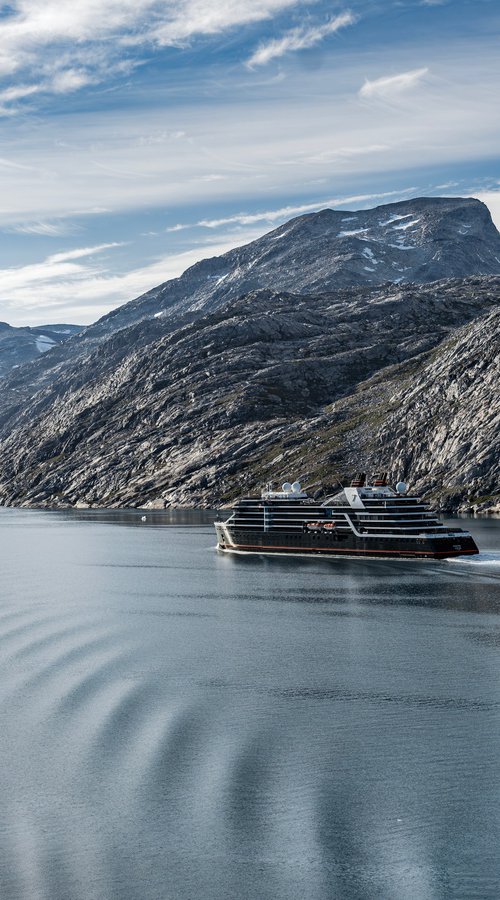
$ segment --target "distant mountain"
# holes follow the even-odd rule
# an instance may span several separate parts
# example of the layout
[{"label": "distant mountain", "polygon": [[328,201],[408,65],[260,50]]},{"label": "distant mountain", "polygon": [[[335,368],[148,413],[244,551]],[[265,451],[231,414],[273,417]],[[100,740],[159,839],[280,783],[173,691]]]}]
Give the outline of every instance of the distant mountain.
[{"label": "distant mountain", "polygon": [[[161,334],[161,319],[148,319],[109,337],[85,359],[66,367],[64,381],[49,383],[24,404],[15,401],[5,413],[0,450],[0,502],[44,506],[73,505],[216,505],[271,478],[297,477],[324,490],[355,467],[386,465],[395,477],[407,473],[411,481],[430,487],[437,472],[441,496],[451,485],[461,503],[470,477],[477,496],[498,477],[498,455],[492,454],[494,431],[490,427],[499,411],[494,350],[500,295],[500,277],[480,277],[417,285],[353,288],[313,295],[265,291],[252,292],[170,333]],[[464,437],[454,463],[452,435],[459,429]],[[474,420],[475,437],[464,440]],[[482,316],[487,324],[481,345]],[[473,408],[476,390],[480,409]]]},{"label": "distant mountain", "polygon": [[72,336],[81,331],[83,326],[68,325],[66,324],[16,328],[0,321],[0,378],[9,373],[12,369],[38,358],[54,347],[65,342]]},{"label": "distant mountain", "polygon": [[373,286],[388,283],[423,283],[441,279],[500,273],[500,236],[485,205],[478,200],[467,198],[419,198],[360,211],[335,211],[329,209],[295,218],[253,242],[223,255],[198,262],[178,278],[169,281],[105,316],[88,330],[88,337],[108,334],[145,318],[163,313],[167,315],[216,309],[229,300],[260,288],[311,294],[359,285]]}]

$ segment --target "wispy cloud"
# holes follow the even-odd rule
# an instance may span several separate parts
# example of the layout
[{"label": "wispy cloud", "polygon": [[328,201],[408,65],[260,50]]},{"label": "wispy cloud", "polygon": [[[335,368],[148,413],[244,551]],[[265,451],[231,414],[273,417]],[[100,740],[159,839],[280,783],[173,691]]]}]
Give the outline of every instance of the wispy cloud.
[{"label": "wispy cloud", "polygon": [[13,0],[6,14],[0,20],[0,79],[8,79],[23,73],[28,76],[26,86],[8,88],[0,98],[0,110],[5,116],[15,112],[15,102],[40,93],[68,93],[126,71],[138,64],[137,53],[145,49],[149,55],[153,47],[184,46],[197,36],[219,34],[229,29],[269,19],[288,8],[315,0],[107,0],[104,10],[99,0],[18,0]]},{"label": "wispy cloud", "polygon": [[125,246],[127,242],[111,242],[89,247],[79,248],[54,254],[48,257],[47,262],[54,264],[66,262],[66,261],[96,256],[106,250],[118,247]]},{"label": "wispy cloud", "polygon": [[[48,284],[52,287],[63,281],[67,290],[69,279],[72,283],[89,276],[90,272],[98,275],[101,265],[96,259],[103,251],[124,245],[121,241],[84,248],[79,248],[50,255],[44,261],[27,265],[0,269],[0,290],[9,304],[15,296],[23,307],[32,293],[31,288],[35,287],[37,291],[43,291],[43,286]],[[93,261],[85,265],[74,261],[93,257]]]},{"label": "wispy cloud", "polygon": [[383,99],[392,97],[417,87],[429,73],[428,67],[422,67],[394,75],[380,78],[372,81],[366,80],[359,92],[359,96],[364,99],[379,98]]},{"label": "wispy cloud", "polygon": [[292,205],[256,213],[247,213],[243,212],[229,217],[214,219],[203,219],[191,224],[178,224],[167,229],[168,232],[175,232],[195,227],[200,227],[212,229],[216,229],[231,225],[247,226],[256,224],[260,222],[271,224],[304,214],[326,208],[336,208],[341,206],[356,205],[397,196],[399,197],[412,192],[416,189],[412,187],[396,191],[358,195],[341,198],[329,198],[318,202],[292,206]]},{"label": "wispy cloud", "polygon": [[[160,17],[158,23],[151,32],[154,39],[163,45],[174,45],[188,41],[197,34],[207,35],[220,33],[230,28],[266,20],[287,9],[305,2],[302,0],[179,0],[168,0],[160,6],[166,8],[162,22]],[[306,4],[315,0],[305,0]]]},{"label": "wispy cloud", "polygon": [[288,31],[281,37],[261,44],[248,60],[247,65],[251,68],[258,66],[265,65],[274,59],[279,58],[291,52],[298,51],[311,48],[328,36],[347,26],[353,25],[358,19],[350,10],[338,15],[323,25],[317,25],[310,27],[299,27]]},{"label": "wispy cloud", "polygon": [[118,305],[136,297],[155,286],[179,275],[187,268],[206,256],[220,255],[240,243],[254,239],[260,232],[249,230],[242,236],[226,236],[224,240],[200,246],[185,252],[163,256],[144,266],[134,268],[126,273],[114,274],[111,264],[95,257],[104,250],[122,246],[119,242],[54,254],[39,263],[0,270],[0,302],[8,318],[20,325],[42,323],[52,319],[88,324]]},{"label": "wispy cloud", "polygon": [[10,226],[4,229],[5,232],[16,234],[35,235],[46,237],[59,237],[73,234],[80,229],[73,223],[62,220],[58,222],[42,222],[44,221],[22,223]]},{"label": "wispy cloud", "polygon": [[[357,61],[338,78],[336,61],[327,60],[324,68],[291,73],[283,88],[261,95],[244,94],[235,77],[231,85],[222,85],[216,98],[191,94],[189,102],[164,105],[161,98],[138,109],[107,108],[98,114],[82,112],[38,119],[36,129],[27,130],[23,121],[11,123],[2,148],[2,194],[0,228],[75,218],[77,209],[89,215],[104,207],[110,216],[124,215],[124,231],[129,235],[131,222],[148,209],[162,210],[169,219],[141,222],[136,231],[162,230],[162,226],[197,219],[216,220],[240,212],[271,211],[279,206],[307,204],[318,196],[317,180],[323,178],[325,202],[339,193],[367,192],[394,186],[395,173],[427,165],[442,168],[444,182],[453,167],[467,160],[494,159],[500,137],[499,120],[492,115],[494,96],[490,73],[500,74],[497,50],[481,53],[470,54],[471,65],[464,70],[462,52],[455,52],[450,60],[431,57],[432,89],[399,94],[407,102],[398,104],[397,116],[390,104],[370,97],[356,103],[356,96],[368,64],[373,64],[372,55]],[[395,73],[422,72],[420,67],[402,64],[403,51],[392,59]],[[187,212],[196,207],[201,213]]]}]

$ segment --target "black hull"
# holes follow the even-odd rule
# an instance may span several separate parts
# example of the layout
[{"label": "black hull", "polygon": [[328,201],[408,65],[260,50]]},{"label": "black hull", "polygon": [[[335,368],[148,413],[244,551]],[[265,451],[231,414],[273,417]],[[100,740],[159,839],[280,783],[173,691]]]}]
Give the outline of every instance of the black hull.
[{"label": "black hull", "polygon": [[218,549],[230,552],[257,554],[302,555],[320,556],[332,558],[340,556],[382,558],[429,559],[443,559],[461,556],[476,555],[479,551],[472,537],[464,535],[436,537],[432,536],[417,538],[381,537],[360,538],[353,534],[331,535],[305,533],[241,531],[217,524]]}]

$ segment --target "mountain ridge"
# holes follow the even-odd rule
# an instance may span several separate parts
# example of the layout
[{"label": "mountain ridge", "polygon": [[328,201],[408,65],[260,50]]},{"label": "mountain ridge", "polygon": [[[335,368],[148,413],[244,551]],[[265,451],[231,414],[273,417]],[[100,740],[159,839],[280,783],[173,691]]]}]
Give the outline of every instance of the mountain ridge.
[{"label": "mountain ridge", "polygon": [[194,264],[179,277],[166,282],[104,316],[90,328],[91,333],[101,333],[161,312],[169,316],[182,303],[184,311],[215,308],[227,300],[260,288],[312,293],[363,284],[371,286],[388,282],[423,282],[481,274],[497,274],[500,270],[500,236],[484,203],[474,198],[424,198],[420,197],[357,211],[326,209],[294,218],[250,243]]}]

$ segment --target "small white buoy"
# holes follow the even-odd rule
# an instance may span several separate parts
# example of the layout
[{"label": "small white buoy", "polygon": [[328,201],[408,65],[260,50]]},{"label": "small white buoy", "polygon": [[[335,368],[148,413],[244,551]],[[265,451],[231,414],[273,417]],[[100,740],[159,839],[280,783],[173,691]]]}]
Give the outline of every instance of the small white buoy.
[{"label": "small white buoy", "polygon": [[141,521],[143,522],[147,521],[147,517],[145,515],[141,517]]}]

